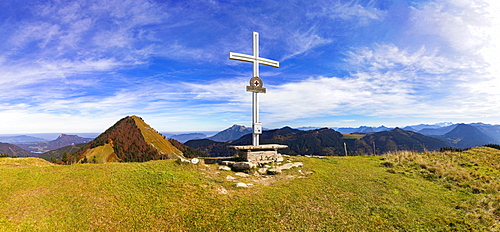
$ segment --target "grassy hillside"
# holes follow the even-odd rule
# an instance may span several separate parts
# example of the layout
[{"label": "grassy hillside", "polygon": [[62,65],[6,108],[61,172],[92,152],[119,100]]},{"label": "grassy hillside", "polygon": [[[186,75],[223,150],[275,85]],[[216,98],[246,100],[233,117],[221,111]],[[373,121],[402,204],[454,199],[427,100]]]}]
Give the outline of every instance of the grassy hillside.
[{"label": "grassy hillside", "polygon": [[[461,180],[454,181],[449,178],[431,178],[422,171],[423,166],[416,163],[421,158],[408,158],[403,154],[387,156],[328,157],[323,159],[300,157],[291,157],[304,163],[303,167],[286,171],[280,175],[268,177],[256,176],[240,177],[229,171],[219,171],[217,165],[189,164],[180,164],[173,160],[160,160],[143,163],[124,163],[57,165],[43,167],[24,165],[18,167],[0,162],[0,227],[5,231],[159,231],[342,231],[417,231],[482,230],[495,229],[498,222],[482,205],[495,204],[484,199],[499,199],[498,191],[475,191],[471,188],[466,188]],[[466,158],[448,160],[448,153],[413,154],[429,160],[424,169],[432,173],[432,163],[458,163],[457,171],[461,172],[458,166],[472,169],[477,168],[480,177],[498,183],[498,169],[494,170],[491,165],[498,165],[498,162],[480,158],[482,153],[488,153],[491,157],[500,155],[496,149],[479,148],[463,153],[449,153],[452,157],[461,156]],[[235,188],[235,181],[255,184],[247,188]],[[227,175],[235,176],[238,180],[227,180]],[[17,162],[30,162],[20,157]]]}]

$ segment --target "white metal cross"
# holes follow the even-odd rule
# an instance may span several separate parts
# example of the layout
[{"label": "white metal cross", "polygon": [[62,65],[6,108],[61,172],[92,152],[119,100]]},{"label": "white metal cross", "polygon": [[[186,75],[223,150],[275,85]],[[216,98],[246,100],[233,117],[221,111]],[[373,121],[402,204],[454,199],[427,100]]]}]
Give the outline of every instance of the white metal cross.
[{"label": "white metal cross", "polygon": [[[277,61],[259,57],[259,35],[257,32],[253,32],[253,55],[249,55],[237,53],[230,52],[230,59],[248,62],[253,62],[253,77],[259,77],[259,64],[267,65],[278,68],[280,63]],[[259,136],[262,132],[262,125],[259,121],[258,102],[258,92],[252,91],[252,111],[253,143],[254,146],[259,146]],[[260,82],[260,87],[264,86]]]}]

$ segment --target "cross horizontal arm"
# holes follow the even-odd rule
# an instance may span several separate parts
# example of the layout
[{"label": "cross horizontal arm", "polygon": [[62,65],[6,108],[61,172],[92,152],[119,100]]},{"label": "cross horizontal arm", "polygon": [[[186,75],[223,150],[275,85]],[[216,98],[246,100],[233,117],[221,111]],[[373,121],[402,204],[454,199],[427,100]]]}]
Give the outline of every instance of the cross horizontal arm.
[{"label": "cross horizontal arm", "polygon": [[242,54],[238,53],[230,52],[230,56],[229,58],[233,60],[237,60],[249,62],[254,62],[255,60],[255,58],[254,57],[250,55]]},{"label": "cross horizontal arm", "polygon": [[[255,62],[255,58],[254,56],[238,53],[230,52],[230,56],[229,58],[233,60],[238,60],[248,62]],[[257,60],[259,64],[267,65],[270,66],[278,68],[279,66],[279,62],[277,61],[272,60],[264,58],[258,57]]]},{"label": "cross horizontal arm", "polygon": [[259,58],[261,57],[257,58],[257,60],[258,60],[260,64],[266,65],[274,67],[279,68],[279,62],[277,61],[272,60],[264,58]]}]

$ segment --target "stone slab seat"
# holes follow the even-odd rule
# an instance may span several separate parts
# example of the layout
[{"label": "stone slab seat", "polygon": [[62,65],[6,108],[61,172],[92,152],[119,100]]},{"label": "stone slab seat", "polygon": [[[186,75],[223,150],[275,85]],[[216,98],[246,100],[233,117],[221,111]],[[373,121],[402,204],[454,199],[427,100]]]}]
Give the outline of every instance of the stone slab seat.
[{"label": "stone slab seat", "polygon": [[257,146],[251,145],[229,146],[227,147],[231,149],[237,150],[236,158],[243,161],[261,163],[275,162],[279,162],[283,161],[282,155],[278,153],[277,150],[280,149],[288,148],[288,145],[270,144],[266,144]]},{"label": "stone slab seat", "polygon": [[228,146],[228,148],[236,150],[250,150],[254,151],[261,150],[271,150],[284,149],[289,147],[287,145],[273,144],[265,144],[263,145],[254,146],[252,145],[244,145]]}]

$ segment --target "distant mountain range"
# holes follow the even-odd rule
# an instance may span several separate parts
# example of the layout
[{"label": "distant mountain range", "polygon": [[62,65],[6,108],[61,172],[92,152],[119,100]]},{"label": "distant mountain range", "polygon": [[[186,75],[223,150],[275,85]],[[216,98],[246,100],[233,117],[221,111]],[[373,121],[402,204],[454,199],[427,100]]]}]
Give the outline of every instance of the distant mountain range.
[{"label": "distant mountain range", "polygon": [[16,135],[14,136],[1,136],[0,138],[0,142],[7,143],[15,144],[18,143],[31,143],[44,142],[48,141],[44,139],[31,136],[23,135]]},{"label": "distant mountain range", "polygon": [[209,139],[215,141],[221,142],[225,142],[235,140],[246,134],[252,133],[252,128],[248,128],[244,126],[238,125],[236,125],[236,124],[232,126],[222,131],[221,131],[210,137],[205,134],[201,133],[190,133],[170,135],[167,135],[168,138],[171,138],[183,143],[190,140],[201,139]]},{"label": "distant mountain range", "polygon": [[[424,124],[409,126],[403,128],[375,127],[362,126],[357,128],[327,128],[305,127],[295,129],[288,127],[272,130],[266,130],[261,137],[261,144],[275,143],[289,145],[288,149],[281,150],[283,154],[298,155],[345,155],[344,142],[348,155],[371,154],[380,154],[391,151],[400,150],[414,150],[418,151],[431,150],[437,150],[443,147],[467,148],[489,144],[500,144],[500,125],[493,125],[481,123],[463,124],[441,123],[432,125]],[[51,156],[59,160],[64,152],[68,154],[75,153],[79,161],[84,158],[91,159],[87,154],[82,156],[87,150],[99,147],[108,151],[107,157],[113,153],[117,155],[115,160],[132,161],[139,161],[162,158],[147,146],[156,148],[156,145],[143,140],[140,134],[144,131],[151,132],[149,136],[169,142],[168,147],[174,147],[174,157],[181,154],[187,157],[194,157],[206,155],[213,156],[232,156],[235,151],[225,148],[229,145],[246,145],[251,144],[251,135],[252,129],[239,125],[234,125],[209,137],[202,133],[195,133],[168,135],[169,140],[167,140],[138,117],[132,116],[123,119],[98,137],[94,140],[73,135],[61,134],[56,140],[48,141],[30,136],[0,136],[0,141],[9,141],[17,143],[11,146],[4,143],[0,151],[11,155],[24,156],[37,156],[28,151],[43,151],[52,150],[38,156],[49,159]],[[124,120],[130,125],[122,126]],[[142,154],[138,151],[149,153],[149,155]],[[118,133],[115,128],[121,128]]]},{"label": "distant mountain range", "polygon": [[170,135],[167,137],[176,140],[182,143],[183,143],[190,140],[197,139],[202,139],[207,137],[208,136],[202,133],[185,133],[187,134],[182,134]]},{"label": "distant mountain range", "polygon": [[37,153],[41,153],[52,150],[71,145],[90,142],[93,139],[89,138],[84,138],[80,137],[77,135],[73,135],[61,134],[55,140],[51,141],[32,142],[14,143],[18,146],[26,150]]}]

